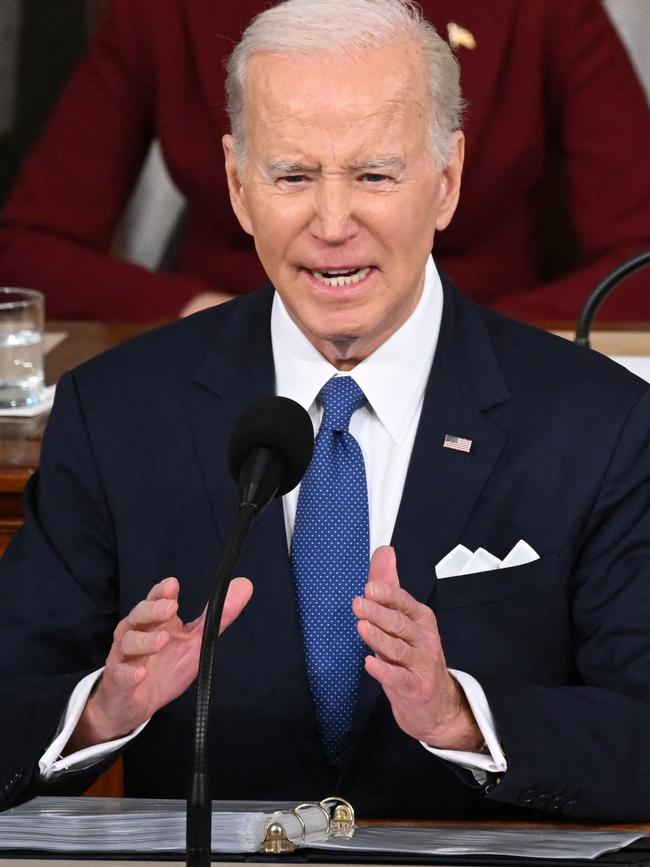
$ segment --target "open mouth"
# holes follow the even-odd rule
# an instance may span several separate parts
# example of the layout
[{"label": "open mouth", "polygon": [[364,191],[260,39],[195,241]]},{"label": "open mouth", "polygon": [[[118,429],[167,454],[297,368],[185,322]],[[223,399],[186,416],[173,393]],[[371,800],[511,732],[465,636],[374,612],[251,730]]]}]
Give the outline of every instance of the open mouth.
[{"label": "open mouth", "polygon": [[371,271],[371,267],[359,267],[359,268],[316,270],[309,269],[309,272],[319,281],[328,286],[336,287],[349,286],[357,283],[364,279]]}]

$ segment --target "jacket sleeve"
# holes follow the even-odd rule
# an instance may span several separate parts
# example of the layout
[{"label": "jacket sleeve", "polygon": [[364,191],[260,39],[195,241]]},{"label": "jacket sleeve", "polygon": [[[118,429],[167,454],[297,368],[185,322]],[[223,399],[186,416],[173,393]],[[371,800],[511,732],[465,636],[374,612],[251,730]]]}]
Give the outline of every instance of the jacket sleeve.
[{"label": "jacket sleeve", "polygon": [[[556,279],[516,296],[518,317],[538,320],[540,308],[548,319],[573,319],[592,290],[606,275],[628,257],[650,247],[650,221],[647,216],[650,199],[650,110],[626,51],[600,3],[595,0],[574,0],[568,3],[547,3],[545,56],[548,60],[545,75],[548,120],[547,135],[557,151],[566,192],[569,215],[579,248],[580,266]],[[650,271],[644,270],[628,278],[603,306],[603,314],[610,319],[644,320],[650,318]],[[506,299],[501,306],[507,311],[508,303]]]},{"label": "jacket sleeve", "polygon": [[117,1],[96,35],[89,50],[60,99],[38,143],[27,158],[19,178],[0,218],[0,272],[4,283],[34,287],[46,293],[49,318],[94,318],[106,321],[152,320],[175,317],[185,302],[200,292],[213,288],[206,281],[193,277],[151,272],[111,256],[110,248],[116,226],[122,215],[154,133],[155,67],[137,4]]},{"label": "jacket sleeve", "polygon": [[[0,704],[7,712],[0,712],[0,810],[39,792],[38,761],[56,732],[71,693],[81,678],[104,663],[118,616],[117,567],[113,526],[71,374],[66,374],[58,384],[56,400],[48,426],[50,434],[44,443],[40,469],[30,480],[23,503],[27,525],[16,534],[0,565],[0,618],[2,624],[2,652],[0,656]],[[102,762],[88,771],[67,775],[63,781],[52,778],[47,791],[62,793],[82,792],[106,767]]]},{"label": "jacket sleeve", "polygon": [[627,418],[583,532],[570,583],[571,614],[575,662],[574,684],[560,685],[482,679],[507,761],[507,772],[491,785],[488,798],[562,815],[606,821],[647,821],[650,815],[650,437],[650,392],[646,392]]}]

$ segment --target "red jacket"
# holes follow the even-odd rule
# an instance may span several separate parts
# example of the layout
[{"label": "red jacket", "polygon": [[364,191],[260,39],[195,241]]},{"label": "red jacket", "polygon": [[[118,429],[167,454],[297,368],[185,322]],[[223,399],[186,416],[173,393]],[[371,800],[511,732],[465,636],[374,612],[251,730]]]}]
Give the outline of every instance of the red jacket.
[{"label": "red jacket", "polygon": [[[173,317],[192,296],[207,289],[245,293],[265,279],[251,242],[238,225],[229,205],[220,140],[226,130],[223,61],[254,12],[267,6],[266,0],[114,0],[111,12],[54,111],[41,139],[30,155],[0,221],[0,283],[34,287],[46,291],[48,316],[144,321]],[[572,319],[597,281],[624,258],[650,245],[650,119],[646,102],[622,47],[597,0],[420,0],[425,13],[445,37],[450,20],[472,32],[476,48],[458,47],[463,88],[469,103],[466,122],[467,158],[460,206],[450,228],[436,237],[434,255],[467,296],[514,316],[531,320]],[[171,175],[188,201],[188,226],[175,275],[154,273],[112,257],[107,251],[152,137],[159,137]],[[650,319],[650,271],[629,280],[604,307],[602,319]],[[557,255],[548,256],[543,237],[555,233],[562,244],[567,232],[578,239],[579,265],[551,282],[542,283]],[[565,226],[558,203],[544,191],[549,165],[558,165],[566,181],[570,219]]]}]

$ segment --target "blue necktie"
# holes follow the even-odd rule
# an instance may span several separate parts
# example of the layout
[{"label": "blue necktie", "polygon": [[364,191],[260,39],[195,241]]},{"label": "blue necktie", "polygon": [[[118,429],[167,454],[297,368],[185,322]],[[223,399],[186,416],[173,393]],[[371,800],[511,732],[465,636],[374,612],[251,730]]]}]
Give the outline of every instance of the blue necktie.
[{"label": "blue necktie", "polygon": [[356,631],[356,619],[351,608],[352,598],[362,594],[367,581],[369,562],[369,519],[365,468],[359,444],[348,431],[351,414],[365,403],[364,393],[350,376],[330,378],[319,394],[323,415],[311,462],[301,484],[293,536],[291,556],[309,680],[316,707],[321,735],[329,763],[340,767],[352,718],[364,655],[364,646]]}]

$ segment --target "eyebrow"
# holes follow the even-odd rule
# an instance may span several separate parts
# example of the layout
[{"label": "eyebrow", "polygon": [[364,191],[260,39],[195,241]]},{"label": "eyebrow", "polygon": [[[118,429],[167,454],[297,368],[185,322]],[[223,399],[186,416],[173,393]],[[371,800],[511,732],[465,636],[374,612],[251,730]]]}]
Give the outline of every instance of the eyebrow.
[{"label": "eyebrow", "polygon": [[[396,172],[402,172],[406,169],[404,161],[401,157],[394,155],[388,155],[364,161],[349,168],[355,172],[366,172],[390,170]],[[313,173],[319,170],[315,167],[306,166],[302,163],[288,160],[281,160],[268,165],[268,171],[274,175],[293,175],[307,173]]]},{"label": "eyebrow", "polygon": [[376,159],[365,161],[354,167],[356,171],[369,171],[384,170],[388,169],[393,171],[400,172],[404,171],[405,165],[403,159],[395,155],[388,155]]},{"label": "eyebrow", "polygon": [[313,172],[317,170],[313,167],[308,167],[301,163],[289,161],[279,161],[273,163],[268,166],[268,171],[272,174],[287,175],[302,174],[306,172]]}]

